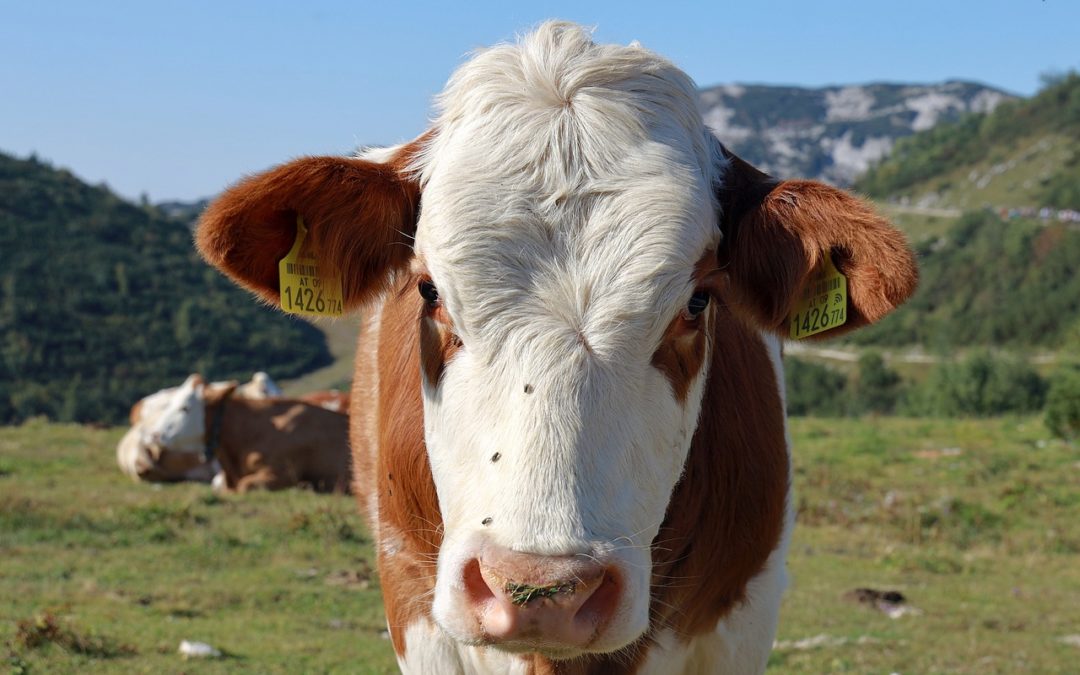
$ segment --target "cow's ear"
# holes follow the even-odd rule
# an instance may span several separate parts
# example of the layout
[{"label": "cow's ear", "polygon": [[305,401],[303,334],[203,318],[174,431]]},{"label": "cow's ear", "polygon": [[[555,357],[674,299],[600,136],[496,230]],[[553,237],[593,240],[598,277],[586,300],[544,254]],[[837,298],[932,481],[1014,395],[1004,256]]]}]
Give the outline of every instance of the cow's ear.
[{"label": "cow's ear", "polygon": [[847,321],[843,326],[821,333],[819,337],[830,337],[878,320],[904,302],[916,288],[918,274],[916,262],[903,234],[878,215],[871,205],[839,189],[815,181],[776,181],[724,150],[727,160],[719,195],[723,236],[717,260],[723,279],[723,296],[733,310],[763,329],[787,336],[787,321],[811,280],[822,271],[829,256],[838,271],[847,277]]},{"label": "cow's ear", "polygon": [[272,304],[280,303],[278,262],[291,250],[296,237],[298,216],[302,218],[319,265],[340,272],[345,305],[352,308],[372,298],[384,287],[394,270],[404,267],[411,256],[420,196],[419,186],[406,167],[420,147],[420,140],[396,149],[384,162],[334,157],[311,157],[299,159],[240,181],[208,206],[201,218],[196,232],[196,245],[206,260]]}]

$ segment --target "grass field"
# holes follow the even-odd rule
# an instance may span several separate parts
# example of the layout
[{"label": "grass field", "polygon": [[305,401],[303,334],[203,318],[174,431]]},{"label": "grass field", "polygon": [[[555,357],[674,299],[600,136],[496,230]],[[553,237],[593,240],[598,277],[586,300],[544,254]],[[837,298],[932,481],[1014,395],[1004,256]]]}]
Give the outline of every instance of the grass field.
[{"label": "grass field", "polygon": [[[216,497],[203,485],[152,486],[131,484],[115,467],[112,448],[122,432],[34,422],[0,430],[0,655],[6,672],[286,673],[395,672],[384,626],[370,543],[350,498],[293,492]],[[966,421],[887,419],[793,421],[799,524],[789,560],[794,581],[783,608],[778,645],[770,660],[772,673],[1076,673],[1080,659],[1080,451],[1050,439],[1038,418]],[[857,586],[901,591],[920,612],[895,619],[844,597]],[[221,659],[183,661],[176,650],[184,639],[204,641],[225,652]]]}]

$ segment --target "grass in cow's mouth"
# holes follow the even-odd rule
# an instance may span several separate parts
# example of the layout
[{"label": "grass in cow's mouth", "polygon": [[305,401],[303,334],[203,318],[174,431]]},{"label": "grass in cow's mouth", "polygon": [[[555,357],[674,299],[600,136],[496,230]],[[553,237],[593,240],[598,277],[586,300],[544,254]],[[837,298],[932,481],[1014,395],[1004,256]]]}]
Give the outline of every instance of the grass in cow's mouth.
[{"label": "grass in cow's mouth", "polygon": [[537,598],[549,598],[561,593],[572,594],[575,590],[575,583],[569,582],[544,586],[537,586],[512,582],[507,582],[504,589],[510,596],[513,605],[522,606]]}]

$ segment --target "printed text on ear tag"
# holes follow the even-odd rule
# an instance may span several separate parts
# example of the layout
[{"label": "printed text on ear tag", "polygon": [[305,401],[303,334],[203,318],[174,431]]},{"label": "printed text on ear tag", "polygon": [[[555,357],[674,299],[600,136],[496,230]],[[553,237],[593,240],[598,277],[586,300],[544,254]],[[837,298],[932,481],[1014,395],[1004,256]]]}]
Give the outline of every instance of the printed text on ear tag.
[{"label": "printed text on ear tag", "polygon": [[827,253],[823,256],[824,262],[815,273],[807,284],[802,296],[796,303],[789,318],[789,338],[799,339],[820,333],[841,326],[846,322],[847,296],[847,278],[837,270]]},{"label": "printed text on ear tag", "polygon": [[280,294],[280,305],[283,310],[291,313],[324,316],[340,316],[343,312],[342,288],[339,271],[321,268],[315,254],[306,243],[308,232],[302,217],[298,215],[296,238],[290,252],[279,262]]}]

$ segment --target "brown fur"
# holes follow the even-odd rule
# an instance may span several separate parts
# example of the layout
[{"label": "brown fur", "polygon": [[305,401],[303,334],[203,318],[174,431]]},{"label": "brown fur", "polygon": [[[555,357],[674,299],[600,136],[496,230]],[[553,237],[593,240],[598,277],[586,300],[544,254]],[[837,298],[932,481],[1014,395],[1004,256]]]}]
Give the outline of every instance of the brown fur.
[{"label": "brown fur", "polygon": [[222,407],[219,440],[215,454],[225,473],[227,489],[242,493],[252,489],[280,489],[304,483],[320,491],[348,491],[351,479],[351,468],[347,417],[301,401],[282,399],[255,400],[229,397],[226,392],[208,392],[206,399],[206,435],[209,443],[214,432],[214,421]]},{"label": "brown fur", "polygon": [[[659,347],[652,355],[651,364],[663,373],[671,385],[676,398],[680,403],[684,403],[694,380],[700,373],[705,354],[705,326],[707,311],[695,319],[690,319],[681,313],[671,322],[666,330]],[[716,265],[715,252],[709,250],[699,259],[694,268],[694,276],[699,290],[708,290],[711,295],[715,295],[716,276]]]},{"label": "brown fur", "polygon": [[841,190],[813,181],[787,181],[779,183],[729,153],[731,168],[723,181],[737,186],[756,203],[722,190],[718,198],[729,209],[722,221],[725,230],[717,261],[726,278],[724,294],[732,309],[761,328],[787,336],[787,316],[815,271],[823,264],[824,256],[831,255],[838,270],[848,277],[847,321],[843,326],[818,334],[818,338],[833,337],[876,321],[900,305],[913,293],[918,281],[917,264],[904,236],[864,202]]},{"label": "brown fur", "polygon": [[692,383],[700,373],[705,354],[705,333],[681,316],[673,320],[666,331],[659,347],[653,355],[651,361],[653,366],[662,372],[671,385],[676,399],[681,403],[685,404]]},{"label": "brown fur", "polygon": [[[379,408],[377,436],[379,452],[375,462],[374,482],[379,501],[378,521],[370,525],[379,532],[380,541],[394,543],[398,553],[391,557],[384,546],[379,546],[379,568],[386,613],[395,651],[403,655],[406,649],[404,634],[406,627],[420,617],[430,615],[437,557],[442,538],[442,521],[425,445],[420,380],[421,373],[418,322],[424,301],[414,292],[409,292],[415,285],[410,279],[402,292],[391,293],[384,309],[379,336],[365,336],[378,340]],[[368,435],[356,420],[352,437],[357,444],[357,454],[366,452],[359,446]]]},{"label": "brown fur", "polygon": [[303,216],[312,246],[322,264],[341,273],[345,305],[353,308],[369,300],[384,288],[390,271],[402,268],[410,258],[419,200],[419,185],[400,170],[419,149],[424,137],[403,149],[391,164],[384,164],[340,157],[311,157],[299,159],[238,182],[217,199],[203,213],[196,232],[196,245],[205,259],[273,305],[280,303],[278,263],[289,251],[295,239],[297,215]]},{"label": "brown fur", "polygon": [[435,386],[441,378],[445,366],[461,347],[461,342],[454,332],[452,324],[440,321],[430,316],[423,316],[420,321],[420,346],[421,368],[428,382]]}]

